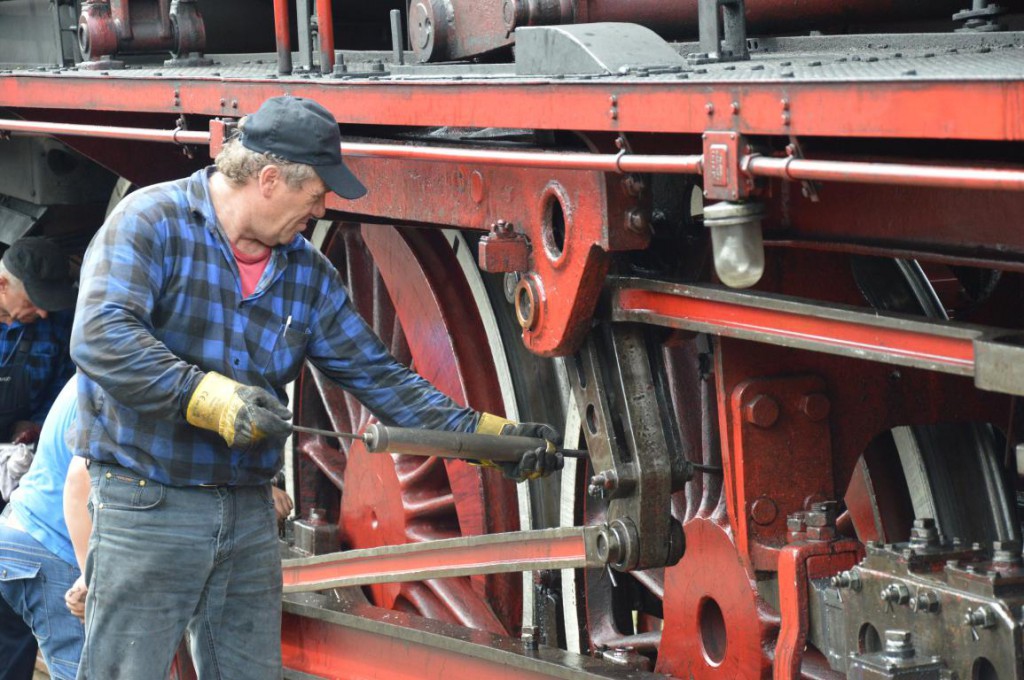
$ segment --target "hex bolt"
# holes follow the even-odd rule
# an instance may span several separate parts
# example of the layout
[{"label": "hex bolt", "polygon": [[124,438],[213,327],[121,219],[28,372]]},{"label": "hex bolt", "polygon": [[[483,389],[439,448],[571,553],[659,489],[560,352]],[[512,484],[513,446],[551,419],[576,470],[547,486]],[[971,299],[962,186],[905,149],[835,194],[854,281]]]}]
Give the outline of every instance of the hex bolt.
[{"label": "hex bolt", "polygon": [[993,563],[999,566],[1018,566],[1022,563],[1021,552],[1021,544],[1017,541],[994,541],[992,545],[993,555]]},{"label": "hex bolt", "polygon": [[601,498],[605,497],[606,492],[611,493],[617,490],[619,485],[619,479],[617,473],[613,470],[605,470],[593,476],[589,482],[588,493],[592,496]]},{"label": "hex bolt", "polygon": [[982,605],[974,609],[968,609],[965,614],[964,619],[965,625],[975,628],[979,628],[986,629],[996,626],[996,619],[992,611],[986,606]]},{"label": "hex bolt", "polygon": [[891,659],[905,659],[913,657],[915,653],[911,639],[911,632],[902,630],[888,630],[885,634],[885,640],[884,655]]},{"label": "hex bolt", "polygon": [[894,583],[887,586],[881,590],[880,595],[881,601],[893,604],[907,604],[910,596],[908,587],[899,583]]},{"label": "hex bolt", "polygon": [[642,195],[646,189],[646,185],[642,177],[637,174],[628,174],[623,178],[622,183],[623,189],[627,195],[634,197],[638,197]]},{"label": "hex bolt", "polygon": [[521,640],[525,648],[532,650],[538,649],[539,645],[539,628],[536,626],[523,626],[521,633]]},{"label": "hex bolt", "polygon": [[858,593],[863,587],[863,582],[860,574],[860,570],[856,568],[844,571],[836,575],[831,578],[831,585],[836,588],[848,588]]},{"label": "hex bolt", "polygon": [[911,611],[921,613],[933,613],[938,611],[939,605],[938,595],[935,592],[926,590],[918,590],[916,596],[910,600],[909,605]]},{"label": "hex bolt", "polygon": [[835,528],[830,526],[808,526],[806,532],[808,540],[823,541],[828,541],[833,540],[836,536]]},{"label": "hex bolt", "polygon": [[819,501],[812,504],[806,519],[808,526],[834,526],[838,508],[838,503],[835,501]]},{"label": "hex bolt", "polygon": [[780,414],[780,408],[778,402],[770,396],[763,394],[758,394],[743,407],[743,414],[746,421],[759,427],[764,428],[769,428],[777,422]]},{"label": "hex bolt", "polygon": [[805,513],[803,512],[791,513],[787,518],[787,530],[791,532],[802,532],[806,530],[805,517]]},{"label": "hex bolt", "polygon": [[644,211],[637,209],[631,209],[627,214],[627,229],[632,232],[639,234],[645,234],[650,232],[650,222],[648,216]]},{"label": "hex bolt", "polygon": [[940,536],[933,518],[919,518],[914,520],[910,538],[910,544],[912,548],[917,549],[936,547],[940,544]]},{"label": "hex bolt", "polygon": [[831,404],[830,400],[824,394],[816,393],[811,393],[801,397],[798,403],[798,407],[801,412],[811,420],[816,422],[824,420],[830,414]]}]

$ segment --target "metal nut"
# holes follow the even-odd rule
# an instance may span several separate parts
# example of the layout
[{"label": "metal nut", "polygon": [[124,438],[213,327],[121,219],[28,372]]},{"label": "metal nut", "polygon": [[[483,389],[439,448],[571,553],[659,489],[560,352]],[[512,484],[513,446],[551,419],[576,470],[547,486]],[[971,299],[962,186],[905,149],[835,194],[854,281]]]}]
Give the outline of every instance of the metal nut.
[{"label": "metal nut", "polygon": [[778,402],[768,395],[760,394],[751,399],[743,408],[743,412],[745,420],[750,423],[762,428],[769,428],[777,422],[780,415],[780,408]]}]

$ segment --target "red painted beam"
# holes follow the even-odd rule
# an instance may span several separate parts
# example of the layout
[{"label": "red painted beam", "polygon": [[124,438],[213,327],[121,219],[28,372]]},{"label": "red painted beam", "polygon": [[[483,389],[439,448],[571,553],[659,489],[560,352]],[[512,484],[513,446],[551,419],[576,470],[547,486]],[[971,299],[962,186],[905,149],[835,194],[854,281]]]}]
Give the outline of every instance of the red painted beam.
[{"label": "red painted beam", "polygon": [[982,332],[970,327],[915,321],[846,308],[809,304],[755,293],[740,293],[710,288],[666,285],[663,290],[632,288],[621,282],[613,300],[613,319],[620,321],[639,321],[818,351],[919,367],[960,375],[972,375],[974,371],[974,341]]},{"label": "red painted beam", "polygon": [[[190,80],[121,74],[104,76],[98,73],[37,73],[0,76],[0,107],[176,113],[235,117],[255,111],[265,99],[285,93],[315,99],[329,109],[342,124],[523,128],[628,132],[701,133],[708,129],[734,130],[747,135],[768,134],[925,139],[1024,140],[1024,118],[1016,114],[1024,97],[1024,81],[933,82],[637,82],[625,81],[576,83],[535,78],[507,80],[423,82],[280,80],[220,77],[199,72]],[[612,94],[616,99],[615,115],[610,115]],[[733,102],[739,105],[740,115],[731,114]]]},{"label": "red painted beam", "polygon": [[481,678],[501,680],[538,680],[549,678],[568,680],[657,680],[665,677],[544,646],[531,647],[520,640],[419,617],[402,612],[382,609],[358,602],[348,602],[350,591],[341,591],[342,602],[331,602],[328,598],[285,596],[282,626],[282,653],[286,676],[291,671],[331,680],[370,678],[381,680],[436,678]]}]

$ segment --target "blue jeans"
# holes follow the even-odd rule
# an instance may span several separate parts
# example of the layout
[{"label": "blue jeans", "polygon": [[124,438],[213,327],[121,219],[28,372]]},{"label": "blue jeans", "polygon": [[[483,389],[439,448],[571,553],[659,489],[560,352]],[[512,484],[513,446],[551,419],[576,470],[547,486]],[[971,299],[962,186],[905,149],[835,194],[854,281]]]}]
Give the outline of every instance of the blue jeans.
[{"label": "blue jeans", "polygon": [[79,576],[78,568],[66,562],[52,553],[28,534],[18,529],[0,525],[0,593],[4,606],[0,615],[18,615],[32,630],[52,677],[61,680],[72,680],[76,677],[84,636],[82,623],[68,611],[64,603],[64,594]]},{"label": "blue jeans", "polygon": [[166,678],[177,647],[186,630],[190,633],[192,657],[200,680],[279,680],[281,676],[280,622],[282,581],[275,515],[269,486],[212,488],[163,486],[120,467],[94,464],[89,468],[92,482],[90,501],[93,524],[87,561],[86,641],[78,676],[80,680],[142,680]]}]

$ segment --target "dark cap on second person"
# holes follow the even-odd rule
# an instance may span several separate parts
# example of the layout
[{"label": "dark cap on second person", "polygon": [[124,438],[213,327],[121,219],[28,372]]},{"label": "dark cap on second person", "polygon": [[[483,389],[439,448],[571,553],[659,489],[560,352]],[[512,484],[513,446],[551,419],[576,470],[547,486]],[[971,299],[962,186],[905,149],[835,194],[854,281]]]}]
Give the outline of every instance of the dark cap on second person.
[{"label": "dark cap on second person", "polygon": [[366,194],[366,188],[343,163],[340,148],[341,139],[337,122],[328,110],[314,100],[286,95],[267,99],[257,111],[247,117],[241,135],[241,142],[246,148],[259,153],[269,153],[289,161],[312,166],[330,190],[346,199],[356,199]]},{"label": "dark cap on second person", "polygon": [[5,268],[24,285],[25,291],[32,304],[45,311],[54,312],[69,309],[75,306],[77,292],[70,274],[69,260],[58,244],[45,237],[23,237],[13,243],[3,255],[2,262]]}]

